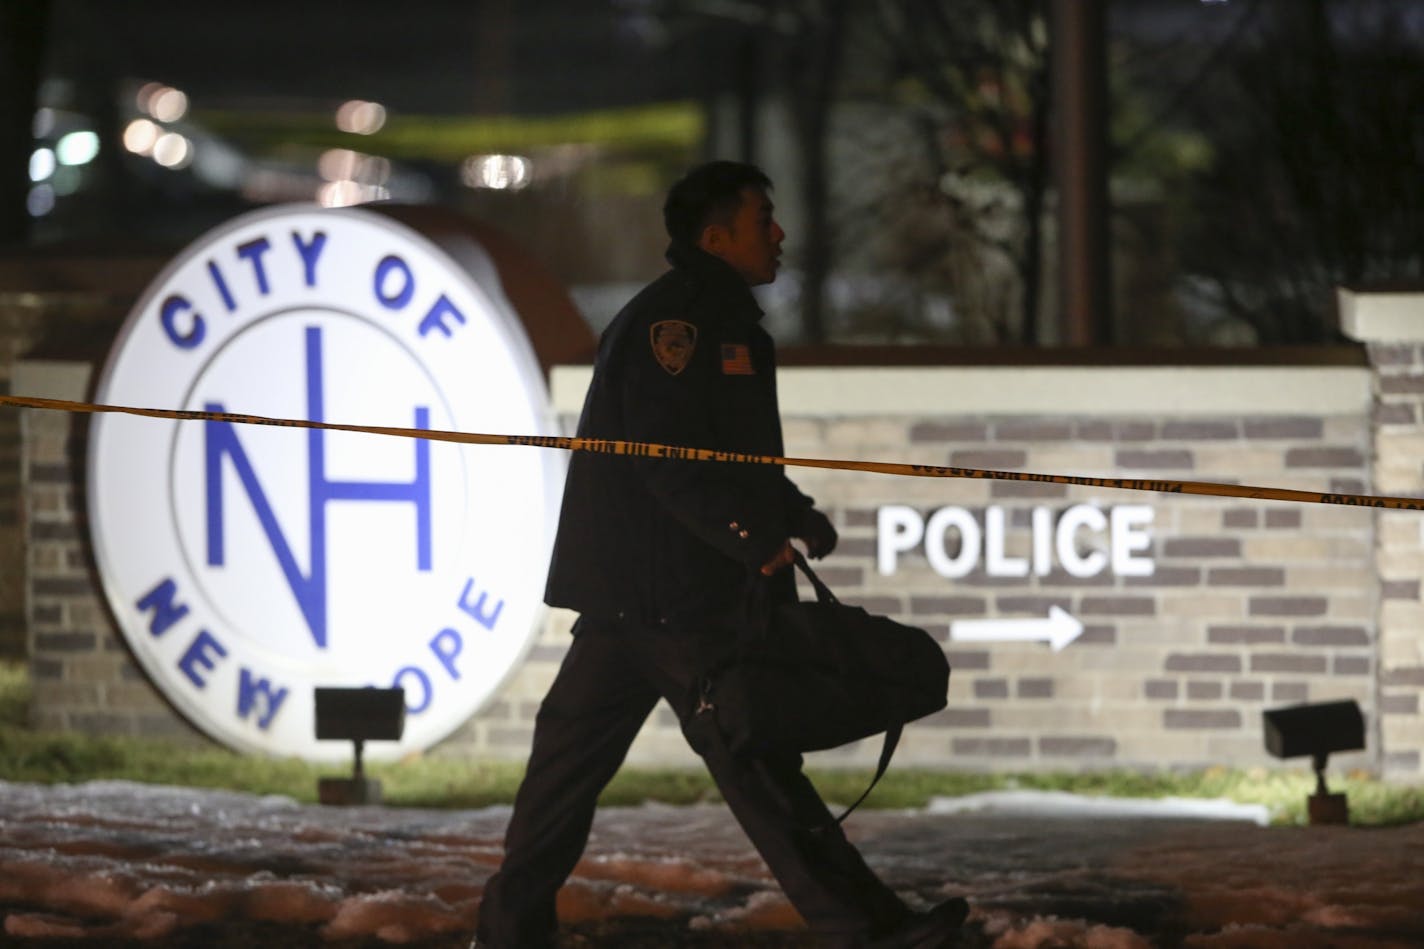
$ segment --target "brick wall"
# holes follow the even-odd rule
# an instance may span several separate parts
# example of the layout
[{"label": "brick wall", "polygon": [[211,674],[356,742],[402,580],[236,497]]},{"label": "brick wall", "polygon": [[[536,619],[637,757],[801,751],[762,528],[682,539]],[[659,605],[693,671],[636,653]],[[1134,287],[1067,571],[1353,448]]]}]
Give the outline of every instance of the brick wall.
[{"label": "brick wall", "polygon": [[[20,525],[20,415],[16,412],[0,412],[0,658],[18,658],[24,656],[24,535]],[[10,370],[33,332],[33,313],[11,302],[0,305],[0,392],[10,393]]]},{"label": "brick wall", "polygon": [[[949,709],[907,730],[898,760],[905,765],[975,769],[1073,769],[1277,764],[1263,751],[1261,711],[1281,705],[1353,697],[1363,706],[1370,731],[1368,751],[1331,760],[1333,767],[1369,767],[1405,777],[1419,774],[1419,595],[1424,566],[1417,518],[1362,509],[981,480],[936,480],[802,469],[792,475],[834,517],[843,541],[819,571],[844,599],[928,628],[943,643],[954,667]],[[1385,472],[1418,462],[1388,462],[1385,449],[1410,452],[1404,429],[1421,415],[1422,383],[1407,410],[1372,394],[1373,374],[1363,367],[1184,369],[1003,368],[787,369],[780,385],[790,455],[892,460],[1057,473],[1197,480],[1338,491],[1393,490]],[[64,416],[26,412],[25,471],[37,717],[47,727],[193,735],[135,669],[101,602],[76,497],[82,497],[82,433]],[[890,576],[877,570],[878,510],[903,505],[925,516],[945,506],[964,508],[982,524],[991,506],[1005,514],[1004,557],[1031,558],[1034,509],[1047,508],[1052,519],[1083,503],[1107,511],[1124,504],[1149,506],[1151,575],[1072,575],[1056,561],[1044,576],[994,576],[983,562],[957,580],[936,573],[921,546],[901,554]],[[492,704],[442,745],[437,754],[522,758],[527,754],[534,712],[564,653],[571,614],[555,610],[524,664]],[[964,619],[1041,617],[1056,606],[1084,623],[1083,636],[1059,652],[1042,643],[952,641],[953,624]],[[691,763],[674,720],[662,710],[650,718],[630,758],[640,763]],[[566,367],[553,374],[554,403],[570,429],[589,372]],[[1424,353],[1394,346],[1374,353],[1383,388],[1391,372],[1424,379]],[[870,764],[878,747],[874,741],[817,756],[822,764]],[[1103,537],[1089,530],[1079,537],[1085,556]],[[67,398],[84,387],[70,377]]]},{"label": "brick wall", "polygon": [[[0,393],[14,393],[13,375],[18,360],[37,349],[65,350],[64,355],[92,357],[96,346],[109,338],[132,300],[134,280],[146,278],[158,264],[145,259],[118,258],[107,268],[83,269],[92,261],[59,261],[36,254],[0,255]],[[24,529],[22,523],[20,413],[8,408],[0,411],[0,659],[22,658],[26,653]],[[96,279],[107,280],[107,284],[93,284]]]},{"label": "brick wall", "polygon": [[[1419,697],[1424,685],[1424,604],[1421,600],[1421,583],[1424,579],[1424,516],[1414,511],[1381,511],[1376,513],[1376,568],[1380,589],[1378,608],[1379,714],[1385,774],[1418,779],[1424,776],[1424,708]],[[1375,493],[1424,498],[1424,353],[1424,294],[1361,294],[1341,292],[1342,324],[1349,335],[1366,343],[1372,368],[1373,486]]]},{"label": "brick wall", "polygon": [[[22,503],[20,487],[20,422],[18,412],[0,410],[0,658],[19,658],[25,655],[26,626],[24,619],[24,555],[23,530],[20,519]],[[10,393],[14,361],[34,342],[41,319],[40,311],[29,300],[14,294],[0,295],[0,393]]]},{"label": "brick wall", "polygon": [[[1000,770],[1276,764],[1264,751],[1260,712],[1280,705],[1348,698],[1361,702],[1373,733],[1366,754],[1338,757],[1341,767],[1378,767],[1376,633],[1380,585],[1374,570],[1374,514],[1368,510],[981,480],[945,481],[799,469],[792,475],[833,517],[842,536],[840,548],[818,570],[846,601],[925,627],[943,642],[954,669],[949,708],[906,732],[898,761],[925,766]],[[781,387],[788,453],[794,456],[875,459],[1058,473],[1211,481],[1352,492],[1368,490],[1371,451],[1369,373],[1362,368],[1196,370],[1015,370],[784,370]],[[1005,556],[1029,558],[1033,509],[1078,506],[1150,505],[1152,576],[1072,576],[1057,565],[1044,577],[991,576],[982,563],[965,577],[949,580],[932,570],[921,549],[903,554],[892,576],[877,570],[877,511],[884,505],[907,505],[924,515],[946,505],[967,509],[981,522],[990,505],[1006,513]],[[1083,636],[1059,653],[1040,643],[967,644],[950,640],[952,623],[967,618],[1044,616],[1055,605],[1082,620]],[[691,761],[670,718],[651,719],[630,756],[635,761]],[[555,398],[570,428],[587,379],[586,370],[563,370],[554,377]],[[823,763],[871,764],[878,746],[874,741],[816,756]],[[529,677],[500,715],[532,715],[540,695]],[[527,751],[526,729],[506,731],[513,744],[483,744],[484,753],[519,756]],[[904,405],[952,405],[956,410],[905,415]],[[561,647],[546,637],[546,682]]]},{"label": "brick wall", "polygon": [[[33,695],[31,718],[36,728],[97,734],[148,735],[204,742],[197,731],[171,709],[134,662],[107,608],[93,559],[84,513],[88,417],[49,411],[23,410],[20,414],[23,445],[23,490],[28,574],[28,643]],[[16,371],[17,389],[28,395],[73,399],[83,397],[91,370],[86,364],[22,362]]]},{"label": "brick wall", "polygon": [[[927,628],[945,643],[953,669],[950,707],[907,734],[906,761],[969,767],[1069,769],[1114,766],[1263,764],[1260,712],[1275,705],[1352,697],[1368,708],[1374,703],[1374,589],[1368,512],[1035,484],[980,481],[921,481],[817,474],[798,478],[813,495],[831,504],[845,540],[826,570],[845,599]],[[1368,435],[1358,418],[1311,415],[1157,420],[1106,416],[1071,419],[1042,415],[961,419],[796,420],[789,452],[810,457],[912,458],[926,463],[1057,473],[1216,481],[1358,490],[1363,481]],[[1009,555],[1027,559],[1032,508],[1059,511],[1081,502],[1107,509],[1122,503],[1151,506],[1153,575],[1072,577],[1059,567],[1043,577],[992,577],[981,568],[953,581],[932,571],[921,553],[902,555],[897,573],[882,577],[875,568],[877,506],[906,503],[924,512],[950,504],[978,513],[992,504],[1007,511]],[[950,641],[951,623],[969,617],[1045,616],[1056,605],[1085,624],[1083,636],[1059,653],[1040,643],[967,644]]]}]

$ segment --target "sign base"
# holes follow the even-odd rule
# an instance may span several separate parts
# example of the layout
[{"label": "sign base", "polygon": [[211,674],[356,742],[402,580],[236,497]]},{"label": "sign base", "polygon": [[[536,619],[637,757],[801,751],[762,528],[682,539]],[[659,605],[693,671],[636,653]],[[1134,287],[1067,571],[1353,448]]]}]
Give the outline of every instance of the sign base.
[{"label": "sign base", "polygon": [[1317,793],[1308,797],[1308,806],[1309,824],[1314,825],[1345,825],[1349,823],[1347,795],[1343,793]]},{"label": "sign base", "polygon": [[323,805],[343,806],[375,804],[381,803],[382,798],[381,783],[378,779],[362,778],[320,778],[318,784],[318,800]]}]

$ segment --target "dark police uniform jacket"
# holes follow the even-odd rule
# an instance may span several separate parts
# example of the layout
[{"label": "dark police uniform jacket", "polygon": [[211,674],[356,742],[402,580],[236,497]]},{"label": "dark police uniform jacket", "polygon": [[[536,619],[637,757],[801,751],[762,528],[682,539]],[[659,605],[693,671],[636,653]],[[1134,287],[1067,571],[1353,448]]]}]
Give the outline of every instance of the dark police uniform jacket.
[{"label": "dark police uniform jacket", "polygon": [[[571,456],[545,597],[547,603],[604,618],[624,617],[650,624],[728,614],[743,601],[749,575],[773,558],[813,503],[790,482],[780,466],[629,457],[576,452]],[[632,298],[604,332],[577,431],[583,437],[639,441],[767,455],[783,455],[772,339],[759,323],[763,314],[745,282],[729,265],[704,251],[674,243],[667,253],[673,268]]]}]

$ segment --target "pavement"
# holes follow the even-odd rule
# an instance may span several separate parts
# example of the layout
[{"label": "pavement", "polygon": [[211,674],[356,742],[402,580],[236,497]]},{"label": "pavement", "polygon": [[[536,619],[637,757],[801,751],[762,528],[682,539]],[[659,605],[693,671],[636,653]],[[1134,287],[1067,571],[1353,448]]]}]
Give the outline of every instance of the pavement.
[{"label": "pavement", "polygon": [[[285,798],[118,782],[49,786],[0,783],[0,946],[237,946],[464,947],[472,930],[481,887],[498,863],[507,807],[460,811],[304,805]],[[846,827],[873,867],[908,900],[924,906],[960,894],[973,906],[961,949],[1145,949],[1156,946],[1321,949],[1424,946],[1424,824],[1385,828],[1267,826],[1263,812],[1223,802],[1128,802],[1013,791],[943,800],[915,811],[857,811]],[[586,854],[559,898],[565,947],[813,947],[813,942],[724,807],[647,805],[601,810]]]}]

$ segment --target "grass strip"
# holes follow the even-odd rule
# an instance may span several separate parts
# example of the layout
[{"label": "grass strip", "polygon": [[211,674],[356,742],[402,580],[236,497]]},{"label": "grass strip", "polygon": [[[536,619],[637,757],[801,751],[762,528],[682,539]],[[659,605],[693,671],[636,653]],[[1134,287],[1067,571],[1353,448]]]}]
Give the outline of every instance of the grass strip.
[{"label": "grass strip", "polygon": [[[342,766],[243,755],[218,747],[148,738],[91,736],[74,733],[38,732],[27,727],[29,684],[22,665],[0,662],[0,780],[41,784],[117,780],[284,795],[303,802],[315,802],[318,777],[349,774]],[[1266,806],[1277,824],[1306,824],[1306,798],[1314,791],[1314,777],[1307,769],[1221,768],[1188,771],[1098,771],[1082,773],[993,773],[892,768],[863,806],[874,808],[921,808],[933,799],[997,790],[1024,789],[1131,798],[1218,798]],[[464,809],[511,803],[524,769],[522,763],[455,758],[434,753],[367,765],[368,774],[381,780],[385,803],[394,806]],[[631,805],[652,801],[678,805],[720,800],[712,780],[699,768],[650,768],[624,767],[600,798],[604,805]],[[1353,823],[1371,827],[1424,821],[1424,786],[1387,783],[1361,772],[1330,773],[1331,790],[1348,794]],[[870,779],[870,769],[808,769],[813,781],[830,803],[846,804],[858,797]]]},{"label": "grass strip", "polygon": [[[0,725],[0,780],[33,783],[78,783],[96,780],[117,780],[284,795],[303,802],[315,802],[318,777],[344,775],[342,766],[240,755],[229,750],[132,737],[96,737],[65,733],[38,733],[12,725]],[[1100,796],[1144,798],[1221,798],[1266,806],[1277,824],[1305,824],[1305,799],[1314,789],[1314,776],[1303,770],[1234,769],[1222,768],[1177,772],[1098,771],[1001,774],[892,768],[863,806],[874,808],[920,808],[936,797],[950,797],[995,790],[1030,789]],[[472,808],[511,803],[523,773],[523,764],[429,755],[367,765],[368,774],[381,780],[387,805],[438,808]],[[651,801],[679,805],[720,800],[714,785],[701,769],[624,767],[600,798],[604,805],[630,805]],[[1332,778],[1331,789],[1348,793],[1353,823],[1364,825],[1394,825],[1424,820],[1424,787],[1384,783],[1360,772]],[[869,781],[869,769],[809,770],[808,774],[829,801],[842,804],[854,800]]]}]

